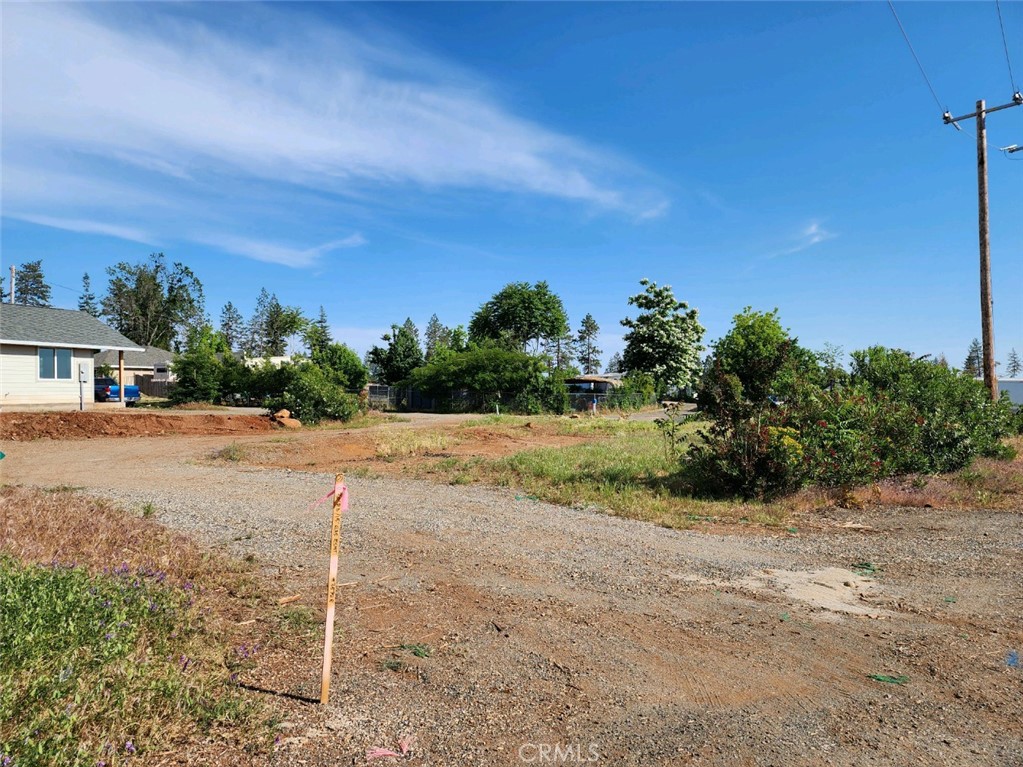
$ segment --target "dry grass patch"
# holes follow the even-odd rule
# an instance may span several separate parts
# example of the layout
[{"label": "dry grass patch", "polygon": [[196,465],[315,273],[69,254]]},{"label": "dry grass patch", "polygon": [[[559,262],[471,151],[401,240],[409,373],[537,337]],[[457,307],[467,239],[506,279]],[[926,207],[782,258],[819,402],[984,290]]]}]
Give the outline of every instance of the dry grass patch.
[{"label": "dry grass patch", "polygon": [[425,456],[441,454],[459,441],[458,437],[454,436],[442,431],[406,429],[381,435],[375,441],[375,449],[376,457],[386,460],[393,460],[419,456]]},{"label": "dry grass patch", "polygon": [[854,501],[864,505],[893,506],[955,510],[975,509],[996,510],[1023,510],[1023,437],[1013,437],[1006,442],[1018,452],[1013,460],[1001,460],[989,458],[978,458],[967,468],[947,475],[914,475],[890,479],[852,491],[851,496]]}]

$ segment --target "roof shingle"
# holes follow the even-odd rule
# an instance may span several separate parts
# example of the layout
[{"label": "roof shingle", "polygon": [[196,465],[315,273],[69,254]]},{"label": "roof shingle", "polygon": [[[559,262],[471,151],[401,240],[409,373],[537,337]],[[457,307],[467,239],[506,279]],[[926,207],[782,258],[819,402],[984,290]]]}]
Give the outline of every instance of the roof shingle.
[{"label": "roof shingle", "polygon": [[38,345],[93,349],[106,349],[144,351],[142,347],[90,315],[81,311],[0,303],[0,342],[15,345]]}]

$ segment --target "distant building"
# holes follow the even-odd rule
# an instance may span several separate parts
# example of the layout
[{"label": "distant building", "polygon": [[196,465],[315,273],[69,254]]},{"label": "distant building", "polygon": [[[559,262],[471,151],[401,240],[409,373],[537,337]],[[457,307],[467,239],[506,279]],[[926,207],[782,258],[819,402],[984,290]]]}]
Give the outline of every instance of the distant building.
[{"label": "distant building", "polygon": [[998,380],[998,385],[1000,392],[1007,392],[1012,403],[1017,406],[1023,406],[1023,378],[1004,378]]},{"label": "distant building", "polygon": [[614,373],[604,373],[578,376],[566,379],[565,383],[570,394],[594,394],[605,395],[622,384],[622,374]]},{"label": "distant building", "polygon": [[138,345],[101,321],[81,311],[0,303],[0,409],[9,407],[78,408],[81,390],[85,395],[85,402],[92,404],[94,385],[94,355],[100,350],[110,350],[116,378],[118,358],[126,353],[144,351]]},{"label": "distant building", "polygon": [[[171,367],[175,356],[173,352],[156,347],[146,347],[139,351],[124,352],[125,384],[143,387],[152,382],[173,382],[175,378]],[[117,371],[118,361],[117,353],[113,351],[106,351],[95,355],[94,362],[96,367],[106,365]]]}]

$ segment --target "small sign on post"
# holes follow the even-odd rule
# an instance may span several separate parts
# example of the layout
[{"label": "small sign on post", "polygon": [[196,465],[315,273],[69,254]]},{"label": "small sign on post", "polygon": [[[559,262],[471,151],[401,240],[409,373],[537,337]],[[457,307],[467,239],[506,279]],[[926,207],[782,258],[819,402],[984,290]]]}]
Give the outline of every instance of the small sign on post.
[{"label": "small sign on post", "polygon": [[343,474],[337,474],[333,491],[332,520],[330,543],[330,556],[327,592],[324,649],[320,702],[324,705],[328,702],[329,695],[335,613],[335,605],[342,517],[342,513],[348,509],[348,493]]}]

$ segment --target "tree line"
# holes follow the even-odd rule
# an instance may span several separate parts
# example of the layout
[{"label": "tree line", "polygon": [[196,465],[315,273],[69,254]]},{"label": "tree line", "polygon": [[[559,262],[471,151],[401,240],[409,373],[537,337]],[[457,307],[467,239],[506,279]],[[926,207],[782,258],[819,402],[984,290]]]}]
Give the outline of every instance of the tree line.
[{"label": "tree line", "polygon": [[[326,382],[350,391],[360,389],[368,378],[391,385],[410,385],[443,400],[454,391],[467,390],[475,395],[473,406],[488,407],[501,400],[526,411],[565,409],[564,379],[580,374],[597,374],[602,368],[598,323],[588,312],[573,331],[562,300],[545,281],[508,283],[481,304],[465,325],[447,326],[434,313],[422,336],[410,318],[392,327],[361,361],[350,348],[332,339],[326,313],[322,305],[316,318],[307,318],[299,307],[283,305],[276,295],[262,288],[248,320],[230,300],[222,307],[217,328],[207,317],[202,284],[190,268],[179,262],[169,262],[162,252],[137,263],[120,262],[106,269],[107,287],[101,297],[94,292],[89,273],[83,275],[78,309],[100,318],[140,345],[172,349],[184,356],[240,354],[249,358],[284,357],[290,340],[300,338],[305,348],[304,361],[319,367]],[[651,397],[694,388],[704,372],[703,331],[696,309],[675,297],[671,287],[644,279],[639,292],[627,298],[636,315],[623,318],[625,348],[610,358],[604,372],[626,373],[626,385]],[[49,307],[52,294],[39,260],[21,264],[15,279],[15,302]],[[193,393],[222,398],[230,393],[224,387],[240,385],[239,376],[221,374],[218,387],[198,386]],[[969,375],[980,375],[980,343],[973,341],[962,369]],[[1012,349],[1003,372],[1013,378],[1023,372],[1019,354]],[[263,384],[247,387],[266,392]]]}]

